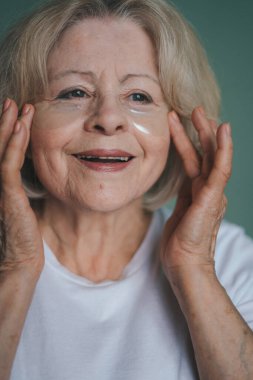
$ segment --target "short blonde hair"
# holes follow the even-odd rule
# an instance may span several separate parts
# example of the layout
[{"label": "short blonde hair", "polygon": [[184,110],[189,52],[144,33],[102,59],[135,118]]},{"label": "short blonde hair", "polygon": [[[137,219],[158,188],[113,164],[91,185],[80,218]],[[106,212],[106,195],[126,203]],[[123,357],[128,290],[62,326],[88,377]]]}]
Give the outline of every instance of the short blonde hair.
[{"label": "short blonde hair", "polygon": [[[191,27],[173,6],[162,0],[53,0],[40,8],[11,29],[0,47],[0,104],[7,97],[14,98],[20,109],[25,102],[35,102],[36,98],[45,91],[47,84],[47,61],[50,53],[65,31],[73,25],[88,18],[102,18],[109,17],[129,19],[139,25],[149,36],[153,44],[157,59],[160,81],[168,106],[177,112],[187,132],[197,149],[199,149],[198,137],[191,121],[192,109],[199,105],[203,106],[209,118],[218,120],[220,98],[219,90],[205,52]],[[144,209],[154,210],[160,207],[177,194],[184,178],[181,161],[172,143],[166,167],[158,180],[144,196]],[[25,188],[30,199],[43,199],[46,195],[46,191],[39,182],[34,171],[31,159],[26,158],[22,171],[22,177]]]}]

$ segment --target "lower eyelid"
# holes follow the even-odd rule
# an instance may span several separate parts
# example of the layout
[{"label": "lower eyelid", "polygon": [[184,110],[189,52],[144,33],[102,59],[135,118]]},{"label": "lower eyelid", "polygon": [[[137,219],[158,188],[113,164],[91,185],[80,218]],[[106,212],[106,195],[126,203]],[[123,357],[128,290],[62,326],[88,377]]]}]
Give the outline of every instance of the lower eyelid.
[{"label": "lower eyelid", "polygon": [[61,95],[59,96],[58,96],[54,99],[57,100],[81,100],[87,98],[87,96],[77,96],[65,95]]},{"label": "lower eyelid", "polygon": [[152,99],[146,98],[142,99],[144,100],[132,100],[132,102],[137,103],[144,104],[148,104],[152,103]]}]

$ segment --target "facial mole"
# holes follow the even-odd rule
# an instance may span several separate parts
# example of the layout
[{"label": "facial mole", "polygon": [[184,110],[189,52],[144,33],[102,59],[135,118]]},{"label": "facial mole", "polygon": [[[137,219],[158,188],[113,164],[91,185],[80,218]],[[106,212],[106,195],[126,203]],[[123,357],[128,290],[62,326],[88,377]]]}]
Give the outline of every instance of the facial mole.
[{"label": "facial mole", "polygon": [[100,184],[99,187],[101,191],[105,188],[104,187],[103,184]]}]

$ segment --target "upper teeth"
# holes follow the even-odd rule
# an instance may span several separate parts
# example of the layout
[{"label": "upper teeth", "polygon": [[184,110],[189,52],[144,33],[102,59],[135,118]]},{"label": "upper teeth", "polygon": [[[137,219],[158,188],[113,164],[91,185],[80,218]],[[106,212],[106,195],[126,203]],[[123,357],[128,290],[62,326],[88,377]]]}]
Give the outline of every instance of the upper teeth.
[{"label": "upper teeth", "polygon": [[115,160],[128,161],[130,157],[118,157],[112,156],[114,157],[106,156],[107,157],[101,156],[97,157],[93,156],[89,156],[77,155],[77,157],[81,159],[86,159],[84,158],[89,159],[95,158],[102,159]]}]

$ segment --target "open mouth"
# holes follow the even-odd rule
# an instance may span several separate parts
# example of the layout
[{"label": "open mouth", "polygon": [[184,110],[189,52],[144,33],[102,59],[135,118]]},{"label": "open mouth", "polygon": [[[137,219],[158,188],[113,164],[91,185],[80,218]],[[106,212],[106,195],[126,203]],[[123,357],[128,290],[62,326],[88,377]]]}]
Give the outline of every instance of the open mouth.
[{"label": "open mouth", "polygon": [[126,151],[117,150],[93,149],[95,150],[91,150],[74,154],[73,155],[77,160],[88,168],[92,170],[109,172],[118,171],[125,169],[135,157]]},{"label": "open mouth", "polygon": [[75,157],[81,160],[97,163],[124,163],[128,162],[134,158],[133,156],[125,157],[103,157],[97,156],[75,155]]}]

